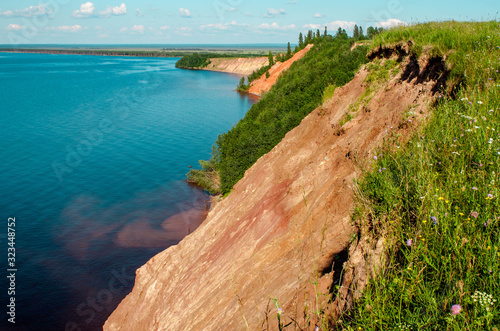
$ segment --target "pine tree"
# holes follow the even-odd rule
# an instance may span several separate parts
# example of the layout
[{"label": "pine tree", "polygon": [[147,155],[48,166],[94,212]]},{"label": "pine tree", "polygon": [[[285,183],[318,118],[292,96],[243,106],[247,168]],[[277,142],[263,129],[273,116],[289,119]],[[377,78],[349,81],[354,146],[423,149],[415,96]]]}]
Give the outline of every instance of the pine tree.
[{"label": "pine tree", "polygon": [[313,42],[314,37],[313,32],[312,30],[309,30],[306,38],[306,44],[308,44],[312,42]]},{"label": "pine tree", "polygon": [[268,55],[269,61],[269,66],[273,66],[274,64],[274,57],[271,50],[270,52],[269,50],[269,57]]},{"label": "pine tree", "polygon": [[325,40],[328,34],[327,31],[327,26],[325,26],[324,32],[324,36]]},{"label": "pine tree", "polygon": [[288,42],[287,48],[287,52],[286,59],[290,59],[292,56],[292,54],[290,42]]},{"label": "pine tree", "polygon": [[303,48],[304,46],[303,34],[301,32],[299,35],[299,48]]},{"label": "pine tree", "polygon": [[365,38],[364,34],[363,33],[363,29],[361,25],[359,28],[359,38],[362,40],[366,39]]},{"label": "pine tree", "polygon": [[316,38],[318,38],[318,40],[321,36],[320,30],[318,29],[317,28],[316,34]]},{"label": "pine tree", "polygon": [[355,25],[353,31],[353,39],[355,40],[359,40],[360,37],[359,28],[357,25]]}]

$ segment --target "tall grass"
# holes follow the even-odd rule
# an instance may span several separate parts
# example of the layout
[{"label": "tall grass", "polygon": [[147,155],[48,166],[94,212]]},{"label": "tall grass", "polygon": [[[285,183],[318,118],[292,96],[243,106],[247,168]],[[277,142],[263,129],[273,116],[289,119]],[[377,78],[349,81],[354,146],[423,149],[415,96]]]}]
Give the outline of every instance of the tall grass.
[{"label": "tall grass", "polygon": [[[500,328],[500,274],[500,188],[500,27],[498,22],[470,23],[444,22],[397,28],[376,36],[372,47],[413,40],[413,54],[418,57],[424,50],[432,55],[444,56],[451,71],[450,80],[459,79],[465,83],[454,100],[445,94],[440,96],[424,126],[407,144],[398,149],[393,147],[398,143],[389,141],[378,153],[379,157],[374,166],[359,182],[362,197],[369,202],[368,206],[359,206],[380,228],[372,230],[387,235],[388,266],[367,287],[361,299],[355,302],[355,308],[344,317],[344,328],[352,330],[495,330]],[[367,222],[364,218],[356,222]]]}]

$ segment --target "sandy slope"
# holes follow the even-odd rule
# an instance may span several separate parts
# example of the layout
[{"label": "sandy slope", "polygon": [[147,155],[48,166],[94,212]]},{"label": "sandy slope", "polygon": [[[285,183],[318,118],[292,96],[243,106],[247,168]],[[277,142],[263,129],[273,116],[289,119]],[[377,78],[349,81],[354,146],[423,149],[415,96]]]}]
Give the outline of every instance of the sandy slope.
[{"label": "sandy slope", "polygon": [[[340,127],[339,122],[366,90],[365,78],[368,72],[362,68],[351,82],[336,90],[333,98],[312,112],[272,150],[258,160],[235,186],[231,194],[210,211],[206,221],[195,231],[178,244],[158,254],[137,271],[134,289],[122,302],[105,324],[104,330],[246,330],[277,329],[276,310],[272,299],[276,299],[285,312],[283,318],[287,324],[292,317],[305,330],[314,330],[314,319],[307,321],[306,316],[313,318],[317,300],[324,300],[328,297],[315,293],[327,293],[333,281],[332,264],[338,253],[345,250],[352,235],[356,231],[349,222],[353,206],[353,179],[361,174],[361,167],[370,167],[376,147],[380,146],[384,138],[398,134],[404,137],[409,130],[424,118],[435,82],[422,76],[426,66],[406,66],[402,63],[405,80],[400,75],[380,88],[367,104],[359,107],[354,118]],[[403,119],[403,115],[411,105],[417,115],[411,123]],[[362,279],[367,270],[361,268],[352,276]]]}]

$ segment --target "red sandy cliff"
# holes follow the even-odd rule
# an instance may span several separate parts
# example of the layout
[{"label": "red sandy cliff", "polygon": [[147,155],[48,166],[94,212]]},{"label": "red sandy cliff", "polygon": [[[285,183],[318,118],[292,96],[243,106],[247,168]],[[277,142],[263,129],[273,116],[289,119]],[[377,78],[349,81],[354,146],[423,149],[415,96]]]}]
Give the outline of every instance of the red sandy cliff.
[{"label": "red sandy cliff", "polygon": [[[333,281],[336,255],[347,247],[351,237],[355,232],[350,220],[353,204],[354,178],[360,174],[362,166],[369,167],[375,148],[380,146],[384,138],[404,132],[410,124],[402,117],[411,105],[418,115],[411,125],[415,125],[423,116],[431,99],[432,80],[418,85],[396,77],[377,91],[369,102],[355,110],[354,118],[340,127],[339,122],[366,90],[365,79],[368,71],[362,69],[351,82],[336,90],[333,98],[312,112],[272,150],[258,160],[235,186],[231,194],[215,206],[201,226],[178,244],[158,254],[137,271],[135,287],[105,323],[104,330],[247,330],[278,329],[274,298],[285,313],[282,318],[287,324],[292,317],[303,329],[314,329],[314,312],[317,303],[328,297],[316,293],[327,293]],[[363,278],[363,268],[354,277]]]}]

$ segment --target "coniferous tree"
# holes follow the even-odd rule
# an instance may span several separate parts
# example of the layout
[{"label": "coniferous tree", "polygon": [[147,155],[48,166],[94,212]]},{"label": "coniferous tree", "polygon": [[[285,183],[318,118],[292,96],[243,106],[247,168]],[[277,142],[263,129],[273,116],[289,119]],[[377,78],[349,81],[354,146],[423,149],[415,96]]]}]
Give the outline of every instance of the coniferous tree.
[{"label": "coniferous tree", "polygon": [[327,26],[325,26],[324,32],[324,36],[325,40],[328,34],[327,31]]},{"label": "coniferous tree", "polygon": [[359,27],[356,25],[355,24],[353,31],[353,39],[355,40],[359,40],[360,38]]},{"label": "coniferous tree", "polygon": [[287,60],[291,58],[292,56],[292,54],[290,42],[288,42],[287,49],[287,53],[286,58]]},{"label": "coniferous tree", "polygon": [[364,34],[363,33],[363,29],[361,25],[359,28],[359,39],[364,40],[365,38]]},{"label": "coniferous tree", "polygon": [[311,30],[309,30],[307,36],[306,40],[306,44],[308,44],[312,42],[313,42],[314,37],[313,35],[313,31]]},{"label": "coniferous tree", "polygon": [[304,42],[303,35],[301,32],[299,35],[299,48],[303,48],[304,46]]},{"label": "coniferous tree", "polygon": [[274,64],[274,57],[271,50],[270,52],[269,50],[269,57],[268,55],[269,61],[269,66],[273,66]]},{"label": "coniferous tree", "polygon": [[318,38],[318,40],[321,36],[320,30],[318,29],[317,28],[316,34],[316,38]]}]

